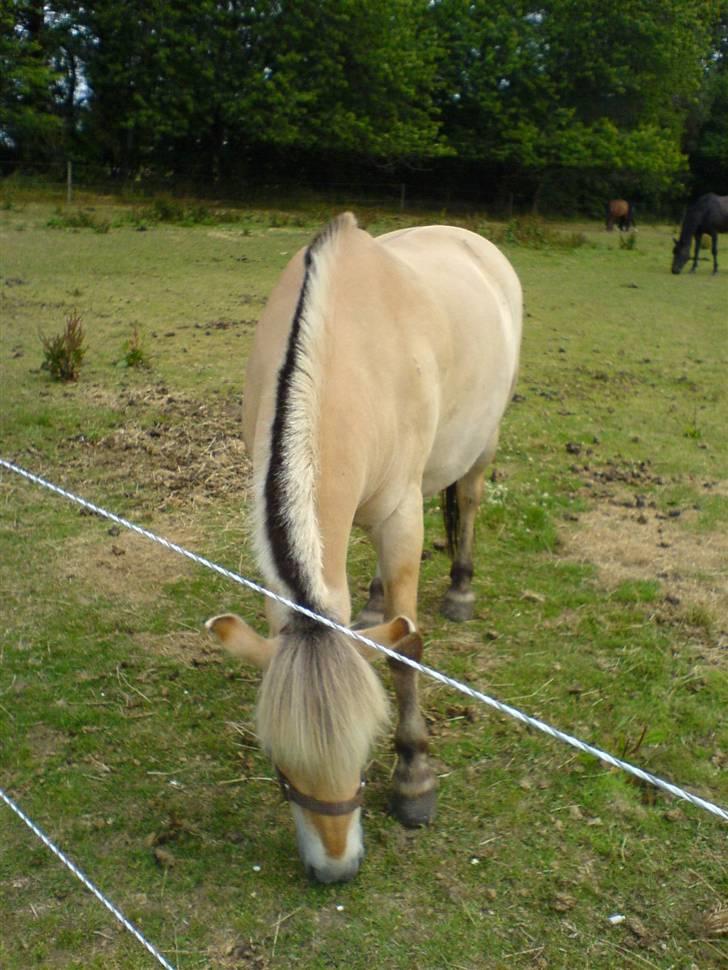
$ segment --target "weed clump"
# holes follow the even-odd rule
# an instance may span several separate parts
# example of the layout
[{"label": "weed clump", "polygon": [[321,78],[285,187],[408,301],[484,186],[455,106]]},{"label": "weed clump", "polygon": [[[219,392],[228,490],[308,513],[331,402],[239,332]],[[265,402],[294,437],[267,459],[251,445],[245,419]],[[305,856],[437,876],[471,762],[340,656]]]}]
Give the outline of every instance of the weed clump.
[{"label": "weed clump", "polygon": [[196,203],[191,205],[186,205],[166,195],[156,196],[144,214],[152,221],[156,222],[176,224],[186,226],[192,226],[202,224],[211,224],[216,221],[215,216],[205,204]]},{"label": "weed clump", "polygon": [[85,336],[79,313],[75,311],[67,317],[64,330],[59,334],[53,337],[41,336],[44,358],[41,369],[48,371],[52,379],[67,382],[78,380],[80,370],[86,351],[84,344]]},{"label": "weed clump", "polygon": [[64,212],[58,207],[46,224],[48,228],[61,229],[89,229],[102,234],[108,233],[112,224],[106,219],[98,219],[90,212],[80,209],[73,212]]},{"label": "weed clump", "polygon": [[130,368],[149,367],[149,362],[143,346],[142,339],[138,326],[134,325],[131,336],[124,348],[124,353],[122,358],[122,362],[126,367]]}]

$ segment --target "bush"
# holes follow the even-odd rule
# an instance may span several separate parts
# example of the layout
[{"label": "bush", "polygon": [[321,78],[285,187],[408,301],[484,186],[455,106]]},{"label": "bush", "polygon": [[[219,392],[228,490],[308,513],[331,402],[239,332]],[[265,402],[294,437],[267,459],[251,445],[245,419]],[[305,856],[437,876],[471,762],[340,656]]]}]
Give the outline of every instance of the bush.
[{"label": "bush", "polygon": [[60,381],[74,381],[78,379],[81,365],[86,352],[84,345],[85,336],[78,311],[74,311],[67,318],[64,330],[59,334],[50,338],[41,335],[44,357],[41,369],[48,371],[52,379]]},{"label": "bush", "polygon": [[582,233],[565,233],[550,227],[541,217],[527,216],[512,219],[501,229],[496,230],[490,237],[493,241],[537,249],[574,249],[582,246],[588,241]]},{"label": "bush", "polygon": [[77,210],[74,212],[64,212],[58,207],[52,217],[48,220],[47,225],[50,228],[63,229],[82,229],[89,228],[99,233],[107,233],[110,228],[110,222],[105,219],[97,220],[94,215],[85,210]]}]

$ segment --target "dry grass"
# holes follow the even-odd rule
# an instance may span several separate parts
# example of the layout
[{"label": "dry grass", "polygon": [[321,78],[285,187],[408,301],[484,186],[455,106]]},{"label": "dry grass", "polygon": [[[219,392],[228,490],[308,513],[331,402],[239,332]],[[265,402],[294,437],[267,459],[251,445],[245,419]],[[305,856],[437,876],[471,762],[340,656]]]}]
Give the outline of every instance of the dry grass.
[{"label": "dry grass", "polygon": [[716,645],[711,654],[713,662],[728,667],[728,533],[716,530],[707,535],[685,528],[697,519],[697,511],[689,510],[678,516],[665,515],[654,508],[636,508],[626,494],[623,500],[608,499],[579,516],[578,523],[563,531],[564,552],[579,562],[589,562],[597,566],[600,578],[607,588],[613,589],[626,581],[657,581],[662,588],[665,604],[686,616],[693,615],[696,607],[701,609],[716,629]]}]

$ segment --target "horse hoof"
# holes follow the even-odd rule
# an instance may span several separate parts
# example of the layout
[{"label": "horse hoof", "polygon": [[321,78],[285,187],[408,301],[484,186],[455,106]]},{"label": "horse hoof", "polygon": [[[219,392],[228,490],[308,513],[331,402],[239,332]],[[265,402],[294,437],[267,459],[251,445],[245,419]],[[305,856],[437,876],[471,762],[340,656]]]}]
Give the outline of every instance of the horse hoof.
[{"label": "horse hoof", "polygon": [[428,826],[435,818],[437,796],[436,789],[433,788],[415,797],[405,797],[396,793],[393,793],[390,808],[391,813],[405,828],[418,828]]},{"label": "horse hoof", "polygon": [[384,622],[384,615],[383,611],[378,611],[365,607],[357,616],[351,629],[356,630],[361,630],[379,625]]},{"label": "horse hoof", "polygon": [[459,622],[467,621],[472,619],[474,615],[475,597],[472,592],[466,593],[459,593],[451,590],[446,595],[441,606],[441,613],[448,619],[452,621]]}]

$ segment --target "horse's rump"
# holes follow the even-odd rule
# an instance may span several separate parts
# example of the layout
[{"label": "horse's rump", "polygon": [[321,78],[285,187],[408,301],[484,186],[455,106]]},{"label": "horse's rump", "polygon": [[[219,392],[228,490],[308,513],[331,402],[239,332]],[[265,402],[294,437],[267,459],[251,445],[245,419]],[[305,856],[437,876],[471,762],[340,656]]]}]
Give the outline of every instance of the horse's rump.
[{"label": "horse's rump", "polygon": [[606,208],[606,226],[607,230],[612,230],[616,221],[619,226],[620,230],[626,230],[632,228],[633,222],[633,207],[631,202],[623,199],[613,199],[608,202]]}]

